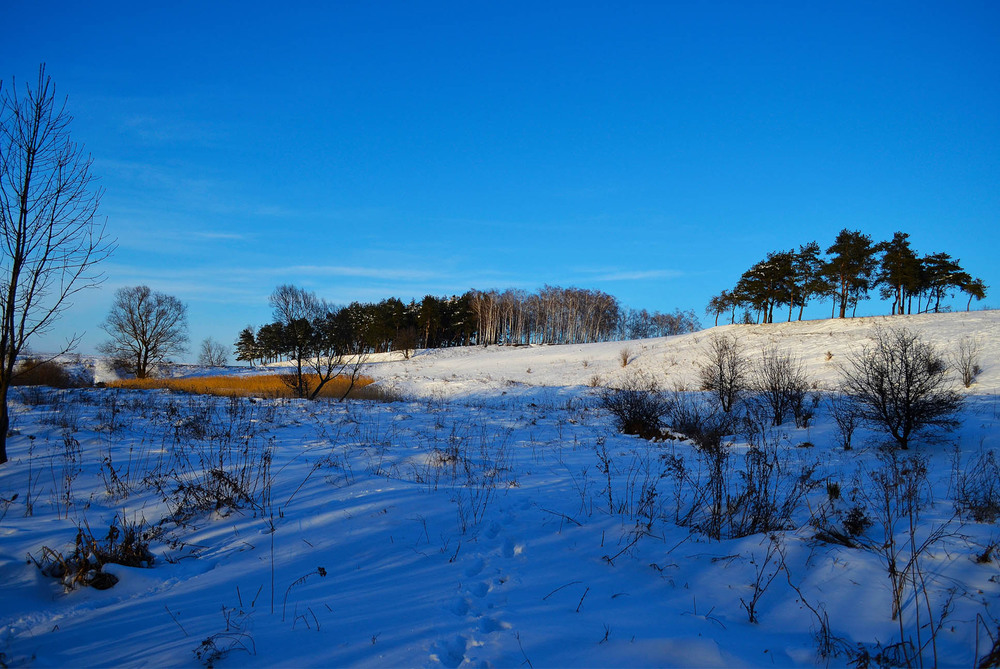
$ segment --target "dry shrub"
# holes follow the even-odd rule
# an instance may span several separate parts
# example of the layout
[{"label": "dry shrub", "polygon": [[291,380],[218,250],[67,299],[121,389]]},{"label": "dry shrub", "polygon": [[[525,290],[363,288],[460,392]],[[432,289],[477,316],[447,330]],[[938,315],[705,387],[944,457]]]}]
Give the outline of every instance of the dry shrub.
[{"label": "dry shrub", "polygon": [[736,431],[736,420],[732,413],[723,412],[718,403],[704,401],[697,394],[680,391],[675,391],[670,405],[669,426],[672,431],[689,439],[702,449],[719,449],[724,438]]},{"label": "dry shrub", "polygon": [[808,423],[807,412],[805,400],[809,385],[801,361],[789,353],[779,351],[774,345],[763,349],[759,363],[754,366],[750,373],[751,387],[764,402],[771,408],[772,426],[781,426],[789,413],[794,415],[797,427],[804,427],[803,422]]},{"label": "dry shrub", "polygon": [[21,360],[18,365],[17,370],[11,380],[11,385],[20,386],[47,386],[57,388],[70,388],[76,385],[72,377],[62,365],[52,360],[41,360],[29,357]]},{"label": "dry shrub", "polygon": [[738,339],[731,335],[714,335],[709,341],[708,348],[703,354],[699,369],[702,390],[711,391],[718,399],[722,410],[727,413],[731,411],[746,389],[750,370],[750,364]]},{"label": "dry shrub", "polygon": [[980,361],[982,346],[982,339],[966,337],[959,341],[957,349],[952,355],[950,361],[954,370],[958,373],[962,380],[963,385],[967,388],[971,386],[982,371]]},{"label": "dry shrub", "polygon": [[992,450],[982,450],[973,457],[964,469],[956,469],[956,478],[955,503],[962,512],[976,522],[994,523],[1000,515],[1000,466]]},{"label": "dry shrub", "polygon": [[810,493],[822,484],[814,475],[819,463],[797,463],[793,455],[773,442],[746,450],[741,468],[727,445],[702,448],[693,453],[694,464],[687,462],[678,453],[665,453],[662,457],[664,464],[664,475],[674,480],[675,522],[681,526],[692,527],[715,540],[738,538],[760,533],[787,530],[794,526],[793,517]]},{"label": "dry shrub", "polygon": [[669,411],[669,405],[655,380],[640,372],[628,376],[619,388],[604,388],[600,394],[601,405],[614,416],[616,426],[623,434],[636,435],[644,439],[662,439],[663,418]]},{"label": "dry shrub", "polygon": [[[178,378],[160,378],[130,379],[108,382],[109,387],[132,389],[165,389],[189,393],[206,395],[278,398],[287,398],[296,397],[294,391],[279,374],[231,376],[213,376]],[[364,399],[383,400],[388,399],[386,391],[372,385],[375,380],[368,377],[358,377],[349,395],[352,399]],[[320,394],[321,398],[340,399],[350,386],[351,381],[349,377],[339,376],[328,382]],[[318,375],[305,375],[311,385],[318,382]]]}]

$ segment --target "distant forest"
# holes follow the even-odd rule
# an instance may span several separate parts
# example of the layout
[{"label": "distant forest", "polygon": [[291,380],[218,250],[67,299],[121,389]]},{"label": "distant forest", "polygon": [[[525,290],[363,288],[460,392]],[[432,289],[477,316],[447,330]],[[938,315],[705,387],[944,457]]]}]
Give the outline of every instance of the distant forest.
[{"label": "distant forest", "polygon": [[256,328],[250,325],[240,333],[236,343],[237,360],[269,362],[320,349],[339,349],[342,353],[404,351],[422,348],[487,345],[576,344],[675,335],[699,330],[701,326],[694,311],[651,312],[623,307],[615,297],[601,291],[547,286],[534,293],[522,290],[488,291],[471,290],[460,296],[442,297],[426,296],[419,302],[389,298],[377,303],[354,302],[346,306],[333,306],[309,292],[293,286],[279,286],[271,297],[275,321]]},{"label": "distant forest", "polygon": [[974,278],[946,253],[936,253],[920,256],[910,246],[908,233],[897,232],[890,241],[876,242],[862,232],[843,229],[823,256],[818,242],[811,242],[793,250],[772,252],[743,273],[736,286],[711,298],[705,312],[713,317],[716,325],[723,314],[728,314],[732,323],[737,322],[737,312],[742,311],[741,323],[773,323],[776,310],[780,313],[786,308],[789,322],[797,309],[799,321],[810,300],[832,300],[831,318],[853,316],[860,301],[869,299],[871,291],[878,289],[880,298],[890,302],[892,315],[937,312],[942,309],[942,300],[961,292],[969,297],[965,308],[970,310],[972,299],[983,300],[988,289],[982,279]]}]

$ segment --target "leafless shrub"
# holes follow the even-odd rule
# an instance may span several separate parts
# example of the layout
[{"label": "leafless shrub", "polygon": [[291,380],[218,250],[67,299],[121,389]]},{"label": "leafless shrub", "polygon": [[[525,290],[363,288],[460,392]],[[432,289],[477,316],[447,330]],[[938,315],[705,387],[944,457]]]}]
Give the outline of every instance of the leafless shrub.
[{"label": "leafless shrub", "polygon": [[603,389],[600,396],[602,406],[614,415],[616,427],[624,434],[636,435],[646,439],[657,439],[662,437],[663,419],[670,409],[669,404],[664,397],[656,381],[642,372],[627,375],[620,387]]},{"label": "leafless shrub", "polygon": [[11,504],[16,501],[19,495],[18,493],[13,493],[10,498],[7,498],[0,496],[0,523],[4,519],[8,511]]},{"label": "leafless shrub", "polygon": [[50,405],[54,411],[40,419],[41,424],[54,426],[73,433],[78,432],[80,428],[81,412],[80,406],[73,396],[65,393],[69,391],[56,391],[49,397]]},{"label": "leafless shrub", "polygon": [[735,336],[727,335],[714,335],[709,341],[708,348],[705,352],[699,370],[702,390],[710,391],[717,397],[724,412],[730,412],[746,388],[748,380],[749,362]]},{"label": "leafless shrub", "polygon": [[993,523],[1000,517],[1000,469],[993,450],[985,450],[978,453],[964,468],[956,472],[954,499],[958,509],[976,522]]},{"label": "leafless shrub", "polygon": [[702,449],[719,448],[724,438],[735,431],[736,414],[723,412],[718,404],[706,402],[698,394],[675,391],[669,404],[668,424],[672,431],[689,439]]},{"label": "leafless shrub", "polygon": [[187,404],[172,404],[167,410],[167,419],[174,421],[167,426],[173,460],[164,473],[153,481],[167,501],[175,505],[174,520],[183,520],[207,511],[225,511],[248,508],[262,514],[270,505],[271,479],[270,470],[273,452],[273,440],[266,440],[260,432],[259,405],[244,398],[234,397],[224,400],[213,398],[189,398]]},{"label": "leafless shrub", "polygon": [[814,476],[817,467],[816,463],[794,466],[790,457],[780,451],[774,443],[760,448],[751,448],[745,453],[743,469],[740,473],[741,485],[736,488],[730,500],[732,535],[736,537],[787,529],[792,516],[804,497],[821,484]]},{"label": "leafless shrub", "polygon": [[65,517],[69,519],[69,510],[73,503],[73,496],[72,492],[74,483],[81,470],[82,453],[79,441],[68,431],[64,431],[62,436],[64,445],[62,463],[62,475],[60,479],[62,490],[61,500]]},{"label": "leafless shrub", "polygon": [[966,388],[971,386],[981,372],[980,360],[982,345],[982,341],[978,338],[965,337],[958,342],[958,346],[950,358],[952,366],[961,379]]},{"label": "leafless shrub", "polygon": [[125,392],[118,388],[108,388],[100,392],[96,414],[97,424],[96,429],[110,435],[131,426],[137,416],[147,416],[150,408],[143,401],[141,394],[134,394],[130,398]]},{"label": "leafless shrub", "polygon": [[757,608],[758,602],[773,581],[782,570],[782,562],[779,550],[779,540],[776,534],[769,534],[767,538],[767,547],[762,558],[751,555],[750,564],[754,566],[755,578],[751,584],[752,592],[748,599],[740,598],[740,604],[746,610],[749,623],[758,623]]},{"label": "leafless shrub", "polygon": [[830,412],[837,427],[841,444],[845,450],[851,450],[853,435],[862,420],[862,416],[857,406],[851,397],[841,392],[836,392],[830,396],[829,401]]},{"label": "leafless shrub", "polygon": [[625,369],[631,360],[631,350],[627,347],[623,347],[619,352],[618,357],[621,367]]},{"label": "leafless shrub", "polygon": [[875,328],[873,343],[849,355],[849,364],[842,369],[844,392],[853,398],[863,419],[868,423],[889,433],[900,448],[907,448],[911,439],[922,432],[951,429],[958,425],[954,417],[962,402],[961,395],[947,387],[946,365],[932,345],[921,340],[919,336],[903,328],[897,329]]},{"label": "leafless shrub", "polygon": [[804,404],[809,386],[801,361],[789,354],[780,352],[776,347],[770,346],[763,350],[759,362],[750,369],[750,386],[755,393],[766,402],[771,409],[772,425],[781,425],[788,414],[793,413],[800,419],[804,414]]},{"label": "leafless shrub", "polygon": [[891,618],[898,623],[900,648],[904,651],[906,665],[925,665],[924,653],[929,650],[932,656],[926,660],[928,664],[939,665],[936,642],[937,635],[949,610],[950,594],[943,606],[934,606],[934,575],[925,572],[922,563],[923,557],[944,539],[954,535],[950,520],[935,524],[920,523],[921,509],[933,502],[928,481],[927,458],[915,455],[902,457],[896,449],[886,448],[879,452],[880,467],[867,472],[867,484],[861,489],[879,534],[868,545],[881,558],[891,585]]},{"label": "leafless shrub", "polygon": [[712,539],[735,538],[787,529],[795,512],[807,494],[821,484],[814,476],[816,464],[809,464],[796,467],[788,454],[772,444],[764,448],[751,448],[745,453],[742,469],[736,470],[730,449],[724,447],[700,449],[693,466],[675,453],[664,455],[665,475],[674,480],[675,521],[680,525],[695,527]]},{"label": "leafless shrub", "polygon": [[23,386],[18,389],[18,397],[21,402],[28,406],[38,407],[49,403],[51,399],[50,394],[38,386]]}]

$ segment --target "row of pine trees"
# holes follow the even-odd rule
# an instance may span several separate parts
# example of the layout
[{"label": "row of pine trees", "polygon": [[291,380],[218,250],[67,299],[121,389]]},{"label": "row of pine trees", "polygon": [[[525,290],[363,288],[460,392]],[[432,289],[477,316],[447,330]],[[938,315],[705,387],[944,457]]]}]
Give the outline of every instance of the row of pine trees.
[{"label": "row of pine trees", "polygon": [[795,250],[771,252],[762,260],[743,273],[736,286],[711,298],[705,312],[714,317],[716,326],[721,315],[729,313],[731,322],[736,322],[738,309],[743,311],[743,322],[773,323],[776,310],[787,308],[787,319],[791,321],[796,310],[800,321],[805,307],[814,299],[832,300],[831,317],[845,318],[850,310],[852,317],[860,301],[868,299],[873,290],[878,289],[880,299],[890,302],[892,315],[937,312],[942,308],[942,300],[960,291],[968,296],[967,309],[971,308],[972,299],[983,300],[988,288],[982,280],[971,276],[948,253],[934,253],[921,256],[911,247],[908,233],[896,232],[891,240],[878,242],[862,232],[843,229],[824,255],[818,242],[810,242]]}]

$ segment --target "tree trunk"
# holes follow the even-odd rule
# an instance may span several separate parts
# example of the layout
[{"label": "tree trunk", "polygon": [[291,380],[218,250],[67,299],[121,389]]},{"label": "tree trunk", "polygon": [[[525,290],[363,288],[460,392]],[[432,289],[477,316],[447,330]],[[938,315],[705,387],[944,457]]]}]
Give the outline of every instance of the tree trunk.
[{"label": "tree trunk", "polygon": [[9,387],[7,383],[2,383],[0,386],[0,464],[5,464],[8,460],[6,444],[10,423],[10,418],[8,409],[7,398]]}]

